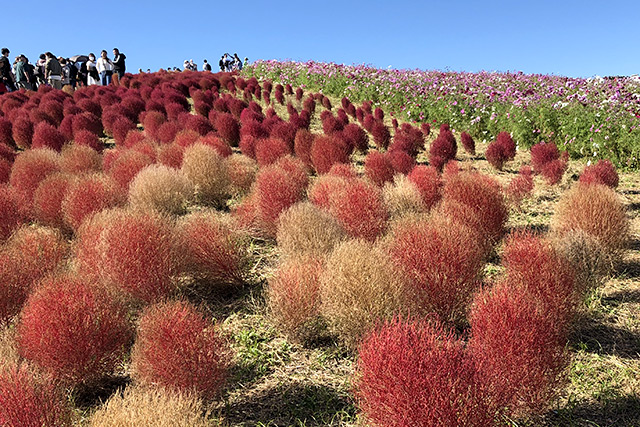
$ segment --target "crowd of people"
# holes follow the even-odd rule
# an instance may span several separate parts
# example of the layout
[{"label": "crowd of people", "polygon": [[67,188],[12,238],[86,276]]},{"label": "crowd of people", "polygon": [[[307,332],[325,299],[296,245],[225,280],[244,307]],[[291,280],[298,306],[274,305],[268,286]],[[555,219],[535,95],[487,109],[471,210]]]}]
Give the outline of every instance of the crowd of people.
[{"label": "crowd of people", "polygon": [[57,57],[50,52],[42,53],[34,65],[24,54],[16,56],[12,64],[10,60],[10,50],[2,47],[0,59],[0,93],[22,89],[36,90],[40,85],[48,85],[59,90],[67,85],[73,87],[95,85],[109,85],[113,81],[118,82],[124,75],[126,71],[126,56],[120,52],[118,48],[113,48],[113,59],[110,59],[106,50],[102,50],[99,59],[92,52],[88,55],[77,55],[71,58]]},{"label": "crowd of people", "polygon": [[[236,53],[232,56],[228,53],[226,53],[221,56],[219,63],[219,68],[221,72],[225,72],[240,71],[248,62],[248,58],[245,57],[243,62]],[[183,64],[183,71],[198,71],[198,67],[196,63],[194,63],[193,58],[189,60],[185,60]],[[211,65],[205,58],[202,67],[202,71],[212,71]],[[174,71],[178,71],[178,70],[174,68]]]}]

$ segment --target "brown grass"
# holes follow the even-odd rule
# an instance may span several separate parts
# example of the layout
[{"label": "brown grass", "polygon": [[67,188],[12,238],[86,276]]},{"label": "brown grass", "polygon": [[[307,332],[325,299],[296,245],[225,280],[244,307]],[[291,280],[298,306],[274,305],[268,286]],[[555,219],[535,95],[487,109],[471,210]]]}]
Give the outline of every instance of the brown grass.
[{"label": "brown grass", "polygon": [[327,256],[336,245],[347,238],[346,232],[333,216],[308,202],[299,202],[288,209],[280,216],[277,237],[278,248],[282,258],[293,258],[303,256]]},{"label": "brown grass", "polygon": [[135,209],[146,210],[151,209],[170,214],[179,214],[185,212],[187,207],[193,196],[194,189],[192,184],[181,172],[169,167],[162,165],[155,164],[146,167],[138,173],[131,183],[129,189],[129,203]]},{"label": "brown grass", "polygon": [[427,207],[417,187],[404,175],[395,175],[393,183],[386,183],[383,188],[383,199],[391,220],[395,220],[409,214],[423,213],[427,211]]},{"label": "brown grass", "polygon": [[187,148],[184,153],[182,164],[182,172],[192,183],[195,187],[196,195],[197,199],[202,202],[219,206],[223,205],[229,194],[231,183],[227,165],[222,157],[218,154],[214,148],[201,144],[196,144]]},{"label": "brown grass", "polygon": [[131,427],[136,426],[159,427],[202,427],[220,425],[210,418],[210,414],[201,400],[191,394],[182,394],[165,390],[151,388],[127,387],[122,394],[118,393],[113,396],[90,417],[89,425],[93,427]]},{"label": "brown grass", "polygon": [[326,269],[321,280],[321,312],[333,332],[352,350],[356,347],[365,333],[372,329],[379,322],[398,314],[405,314],[413,311],[415,300],[386,252],[380,247],[362,240],[349,240],[336,247],[328,259]]}]

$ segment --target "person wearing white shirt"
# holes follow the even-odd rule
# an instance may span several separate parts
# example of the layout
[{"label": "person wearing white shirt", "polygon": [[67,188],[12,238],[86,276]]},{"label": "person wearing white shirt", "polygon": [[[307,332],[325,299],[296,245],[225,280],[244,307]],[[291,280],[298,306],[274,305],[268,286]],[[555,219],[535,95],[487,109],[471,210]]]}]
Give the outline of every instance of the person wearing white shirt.
[{"label": "person wearing white shirt", "polygon": [[101,77],[101,84],[104,86],[111,84],[112,76],[114,67],[113,63],[107,56],[107,51],[102,49],[101,53],[101,57],[97,61],[96,66],[97,70]]}]

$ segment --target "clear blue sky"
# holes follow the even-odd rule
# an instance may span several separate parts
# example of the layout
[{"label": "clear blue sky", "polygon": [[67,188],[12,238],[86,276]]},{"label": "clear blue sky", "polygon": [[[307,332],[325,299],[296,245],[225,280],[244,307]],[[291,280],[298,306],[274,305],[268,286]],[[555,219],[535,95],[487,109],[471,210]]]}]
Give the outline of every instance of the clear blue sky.
[{"label": "clear blue sky", "polygon": [[184,59],[194,59],[200,68],[204,57],[214,66],[223,52],[256,59],[284,59],[329,61],[348,64],[371,64],[378,67],[434,69],[519,71],[572,76],[627,75],[640,73],[640,6],[638,1],[496,1],[361,1],[337,0],[295,1],[134,1],[35,1],[29,2],[7,1],[3,3],[0,44],[10,48],[12,56],[24,52],[34,63],[39,54],[48,50],[63,56],[107,50],[111,56],[112,47],[118,47],[128,57],[127,70],[181,66]]}]

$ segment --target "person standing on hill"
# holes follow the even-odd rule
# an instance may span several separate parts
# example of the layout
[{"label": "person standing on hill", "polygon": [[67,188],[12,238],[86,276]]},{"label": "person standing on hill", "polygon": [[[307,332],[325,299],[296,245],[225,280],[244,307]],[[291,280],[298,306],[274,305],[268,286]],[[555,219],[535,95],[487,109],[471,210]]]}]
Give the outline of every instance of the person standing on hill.
[{"label": "person standing on hill", "polygon": [[46,58],[45,69],[45,80],[55,89],[62,89],[62,68],[59,62],[51,52],[48,52],[44,54]]},{"label": "person standing on hill", "polygon": [[203,67],[203,71],[207,71],[211,72],[212,70],[211,65],[206,61],[208,60],[204,59]]},{"label": "person standing on hill", "polygon": [[17,64],[16,62],[15,73],[16,84],[18,88],[23,88],[29,90],[33,90],[31,83],[29,79],[27,68],[27,60],[24,55],[20,55]]},{"label": "person standing on hill", "polygon": [[11,64],[8,58],[10,53],[9,48],[2,48],[1,52],[0,61],[0,81],[4,84],[8,91],[12,91],[16,90],[14,83],[14,78],[11,69]]},{"label": "person standing on hill", "polygon": [[118,47],[113,49],[114,58],[113,62],[114,66],[114,73],[117,74],[119,79],[123,77],[126,71],[125,61],[126,57],[124,54],[120,53]]},{"label": "person standing on hill", "polygon": [[101,50],[101,57],[97,61],[96,66],[97,70],[101,77],[101,84],[104,86],[111,84],[113,71],[114,67],[113,62],[108,58],[106,50]]},{"label": "person standing on hill", "polygon": [[223,72],[225,71],[224,67],[225,69],[224,59],[224,55],[222,55],[220,60],[219,63],[219,67],[221,72]]},{"label": "person standing on hill", "polygon": [[91,52],[88,56],[88,61],[84,64],[86,64],[87,74],[87,86],[96,85],[100,85],[100,77],[96,67],[96,56]]}]

